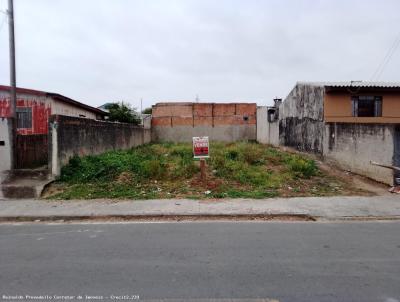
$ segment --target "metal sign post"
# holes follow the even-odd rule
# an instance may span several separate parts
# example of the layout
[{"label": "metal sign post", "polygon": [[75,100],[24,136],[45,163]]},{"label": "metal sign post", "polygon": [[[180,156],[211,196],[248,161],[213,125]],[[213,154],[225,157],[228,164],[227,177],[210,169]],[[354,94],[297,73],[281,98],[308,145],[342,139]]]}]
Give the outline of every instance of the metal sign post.
[{"label": "metal sign post", "polygon": [[206,163],[205,158],[209,158],[209,138],[207,137],[193,137],[193,149],[194,159],[200,159],[200,165],[201,179],[205,185],[206,182]]}]

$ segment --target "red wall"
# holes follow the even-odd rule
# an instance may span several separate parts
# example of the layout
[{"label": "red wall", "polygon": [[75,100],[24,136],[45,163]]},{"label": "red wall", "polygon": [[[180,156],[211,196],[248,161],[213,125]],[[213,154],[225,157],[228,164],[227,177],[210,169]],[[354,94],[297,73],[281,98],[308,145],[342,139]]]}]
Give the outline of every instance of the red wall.
[{"label": "red wall", "polygon": [[257,105],[254,103],[158,103],[152,107],[152,126],[158,126],[171,127],[179,125],[184,126],[211,126],[213,127],[217,125],[256,125],[256,113]]},{"label": "red wall", "polygon": [[[51,114],[51,108],[50,104],[45,101],[41,100],[31,99],[17,99],[17,107],[28,107],[32,108],[32,128],[28,129],[27,128],[21,129],[17,129],[18,134],[28,135],[29,134],[48,134],[48,119]],[[0,117],[10,117],[10,107],[9,98],[2,98],[0,101]]]}]

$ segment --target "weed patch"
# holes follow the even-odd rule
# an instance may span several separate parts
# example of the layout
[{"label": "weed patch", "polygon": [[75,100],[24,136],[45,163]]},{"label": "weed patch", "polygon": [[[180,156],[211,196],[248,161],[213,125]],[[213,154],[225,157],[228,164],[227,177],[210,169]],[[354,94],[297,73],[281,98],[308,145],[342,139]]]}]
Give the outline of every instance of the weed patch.
[{"label": "weed patch", "polygon": [[213,142],[210,148],[210,157],[207,161],[207,183],[205,184],[199,180],[199,162],[193,159],[191,144],[179,143],[150,144],[124,151],[114,151],[94,156],[72,157],[67,165],[62,168],[60,177],[56,184],[57,188],[49,198],[70,199],[115,198],[145,199],[154,198],[264,198],[280,196],[314,196],[338,194],[342,185],[339,180],[325,181],[324,175],[318,168],[314,160],[298,154],[289,153],[269,146],[265,146],[255,143],[240,142],[227,144],[219,142]]}]

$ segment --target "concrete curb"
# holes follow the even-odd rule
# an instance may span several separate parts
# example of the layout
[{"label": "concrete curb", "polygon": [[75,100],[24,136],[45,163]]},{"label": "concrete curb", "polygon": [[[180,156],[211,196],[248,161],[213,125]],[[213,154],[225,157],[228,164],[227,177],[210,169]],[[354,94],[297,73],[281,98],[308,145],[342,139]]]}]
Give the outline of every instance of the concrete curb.
[{"label": "concrete curb", "polygon": [[274,214],[271,213],[267,214],[178,214],[156,215],[139,214],[137,215],[80,215],[74,216],[70,215],[36,216],[6,216],[0,217],[0,223],[25,222],[53,222],[57,223],[74,222],[107,222],[143,222],[170,221],[174,222],[185,221],[288,221],[314,222],[354,221],[395,221],[400,220],[400,216],[396,215],[390,216],[351,216],[329,217],[319,217],[306,214],[288,213],[280,213]]},{"label": "concrete curb", "polygon": [[205,221],[210,220],[235,220],[240,221],[247,220],[270,221],[274,220],[295,221],[316,221],[316,219],[310,215],[305,214],[287,213],[280,213],[278,214],[179,214],[157,215],[137,214],[139,215],[81,215],[73,216],[69,215],[41,216],[6,216],[0,217],[0,222],[54,222],[83,221],[195,221],[201,220]]}]

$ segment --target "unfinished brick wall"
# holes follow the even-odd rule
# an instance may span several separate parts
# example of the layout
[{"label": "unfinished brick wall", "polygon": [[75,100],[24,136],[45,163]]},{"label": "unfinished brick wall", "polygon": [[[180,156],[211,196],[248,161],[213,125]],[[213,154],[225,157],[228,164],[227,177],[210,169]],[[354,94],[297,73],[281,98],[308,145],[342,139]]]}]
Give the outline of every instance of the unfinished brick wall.
[{"label": "unfinished brick wall", "polygon": [[256,139],[256,103],[159,103],[153,106],[152,117],[152,125],[153,139],[156,141],[190,141],[193,136],[205,135],[214,140],[228,141],[245,140],[252,140]]}]

